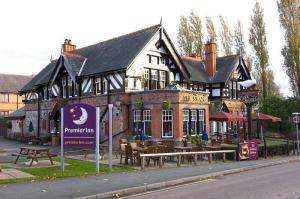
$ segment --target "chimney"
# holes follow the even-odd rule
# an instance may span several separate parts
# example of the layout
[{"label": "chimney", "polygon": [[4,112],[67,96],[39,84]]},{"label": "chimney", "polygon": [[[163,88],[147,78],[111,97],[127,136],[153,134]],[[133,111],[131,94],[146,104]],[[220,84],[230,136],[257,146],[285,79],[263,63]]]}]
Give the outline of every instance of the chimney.
[{"label": "chimney", "polygon": [[206,72],[210,78],[212,76],[216,73],[216,68],[217,50],[217,46],[215,42],[211,41],[206,44],[205,45],[205,68]]},{"label": "chimney", "polygon": [[70,52],[76,49],[76,45],[73,45],[70,39],[65,39],[64,44],[62,44],[62,50],[63,54],[65,52]]}]

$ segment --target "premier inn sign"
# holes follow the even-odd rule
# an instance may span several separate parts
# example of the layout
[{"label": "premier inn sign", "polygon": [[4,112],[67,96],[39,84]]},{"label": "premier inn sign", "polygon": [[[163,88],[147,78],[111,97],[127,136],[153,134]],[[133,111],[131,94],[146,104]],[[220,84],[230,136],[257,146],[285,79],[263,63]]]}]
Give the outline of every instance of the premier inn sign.
[{"label": "premier inn sign", "polygon": [[91,148],[95,149],[96,129],[96,107],[91,106],[86,104],[71,104],[73,105],[68,105],[63,108],[63,145],[70,147]]}]

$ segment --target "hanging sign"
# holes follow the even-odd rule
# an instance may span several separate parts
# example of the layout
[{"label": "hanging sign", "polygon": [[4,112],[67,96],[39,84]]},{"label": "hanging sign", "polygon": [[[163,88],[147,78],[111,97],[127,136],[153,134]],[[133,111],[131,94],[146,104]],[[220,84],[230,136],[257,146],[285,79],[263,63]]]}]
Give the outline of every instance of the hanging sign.
[{"label": "hanging sign", "polygon": [[250,160],[254,160],[258,159],[258,145],[256,140],[254,138],[253,140],[249,140],[248,144],[249,154],[249,158]]}]

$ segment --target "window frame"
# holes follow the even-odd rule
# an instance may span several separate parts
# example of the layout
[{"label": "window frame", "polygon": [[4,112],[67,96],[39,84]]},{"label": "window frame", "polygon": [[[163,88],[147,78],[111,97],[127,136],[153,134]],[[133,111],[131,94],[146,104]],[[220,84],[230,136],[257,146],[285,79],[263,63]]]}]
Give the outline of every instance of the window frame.
[{"label": "window frame", "polygon": [[[161,131],[162,135],[162,138],[173,138],[174,136],[174,124],[173,120],[174,118],[173,114],[173,110],[162,110],[162,133]],[[167,122],[171,122],[171,135],[164,135],[164,123],[166,123]],[[166,114],[164,113],[169,113],[168,112],[172,114]],[[168,118],[168,120],[165,119]],[[171,121],[170,119],[171,117]]]}]

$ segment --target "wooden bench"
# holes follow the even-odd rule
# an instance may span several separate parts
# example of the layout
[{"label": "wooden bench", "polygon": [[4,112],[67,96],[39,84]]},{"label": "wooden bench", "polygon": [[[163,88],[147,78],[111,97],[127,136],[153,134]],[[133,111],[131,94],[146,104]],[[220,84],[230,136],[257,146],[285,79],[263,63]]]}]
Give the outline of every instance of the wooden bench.
[{"label": "wooden bench", "polygon": [[32,164],[34,160],[35,160],[37,163],[39,158],[48,158],[51,164],[53,165],[52,157],[56,157],[58,155],[50,153],[50,149],[49,148],[45,148],[29,147],[21,147],[19,153],[13,153],[10,155],[15,156],[16,156],[16,159],[14,163],[17,164],[18,161],[20,157],[24,157],[31,160],[29,167],[33,165]]},{"label": "wooden bench", "polygon": [[194,165],[196,165],[197,155],[209,155],[209,156],[208,160],[210,164],[212,161],[212,155],[215,154],[223,154],[223,162],[225,162],[227,153],[232,153],[235,161],[236,159],[236,151],[234,150],[221,150],[217,151],[206,151],[188,152],[184,152],[166,153],[162,153],[144,154],[140,154],[141,160],[141,170],[144,170],[145,164],[145,158],[150,157],[159,157],[159,167],[162,168],[163,162],[163,158],[167,156],[177,156],[177,166],[179,167],[181,163],[181,161],[180,161],[182,156],[189,156],[193,155],[194,156],[193,161]]}]

